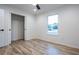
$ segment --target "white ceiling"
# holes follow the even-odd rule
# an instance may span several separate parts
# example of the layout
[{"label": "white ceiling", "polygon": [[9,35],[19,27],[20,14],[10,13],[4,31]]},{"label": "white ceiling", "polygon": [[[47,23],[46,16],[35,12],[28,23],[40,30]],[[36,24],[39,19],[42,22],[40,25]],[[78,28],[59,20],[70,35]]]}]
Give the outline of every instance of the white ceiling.
[{"label": "white ceiling", "polygon": [[34,7],[32,4],[7,4],[8,6],[19,9],[20,10],[22,10],[29,13],[36,14],[46,13],[47,12],[55,9],[60,7],[64,5],[65,4],[39,4],[39,5],[41,9],[36,12],[33,11]]}]

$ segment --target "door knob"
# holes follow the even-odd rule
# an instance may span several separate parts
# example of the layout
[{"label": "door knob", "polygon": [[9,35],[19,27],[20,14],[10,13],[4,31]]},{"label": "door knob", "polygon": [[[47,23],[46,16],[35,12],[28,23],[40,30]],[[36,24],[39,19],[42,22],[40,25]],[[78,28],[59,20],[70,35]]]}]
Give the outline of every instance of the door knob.
[{"label": "door knob", "polygon": [[0,29],[0,31],[4,31],[4,29]]}]

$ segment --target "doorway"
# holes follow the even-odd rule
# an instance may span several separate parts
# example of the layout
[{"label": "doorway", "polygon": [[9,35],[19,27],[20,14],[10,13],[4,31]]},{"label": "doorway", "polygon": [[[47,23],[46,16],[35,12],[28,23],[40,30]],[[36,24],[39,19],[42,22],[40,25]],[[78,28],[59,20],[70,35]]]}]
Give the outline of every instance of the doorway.
[{"label": "doorway", "polygon": [[20,40],[20,39],[24,40],[24,26],[25,28],[24,23],[24,18],[25,20],[24,16],[11,13],[11,41],[13,41]]}]

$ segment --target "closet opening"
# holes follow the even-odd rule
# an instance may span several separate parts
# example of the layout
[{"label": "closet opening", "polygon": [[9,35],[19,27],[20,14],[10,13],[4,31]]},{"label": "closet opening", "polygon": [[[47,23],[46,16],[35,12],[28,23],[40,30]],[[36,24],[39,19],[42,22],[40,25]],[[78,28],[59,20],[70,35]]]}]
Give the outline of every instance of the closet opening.
[{"label": "closet opening", "polygon": [[24,40],[24,26],[25,28],[24,24],[25,18],[24,16],[12,13],[11,14],[11,41],[22,40]]}]

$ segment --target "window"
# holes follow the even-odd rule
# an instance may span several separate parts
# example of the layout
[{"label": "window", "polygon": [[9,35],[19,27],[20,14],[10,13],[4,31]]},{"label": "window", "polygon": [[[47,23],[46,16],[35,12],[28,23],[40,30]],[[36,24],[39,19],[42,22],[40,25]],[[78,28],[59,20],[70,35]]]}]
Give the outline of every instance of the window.
[{"label": "window", "polygon": [[57,35],[58,33],[58,15],[51,15],[53,16],[48,16],[48,34],[50,34]]}]

